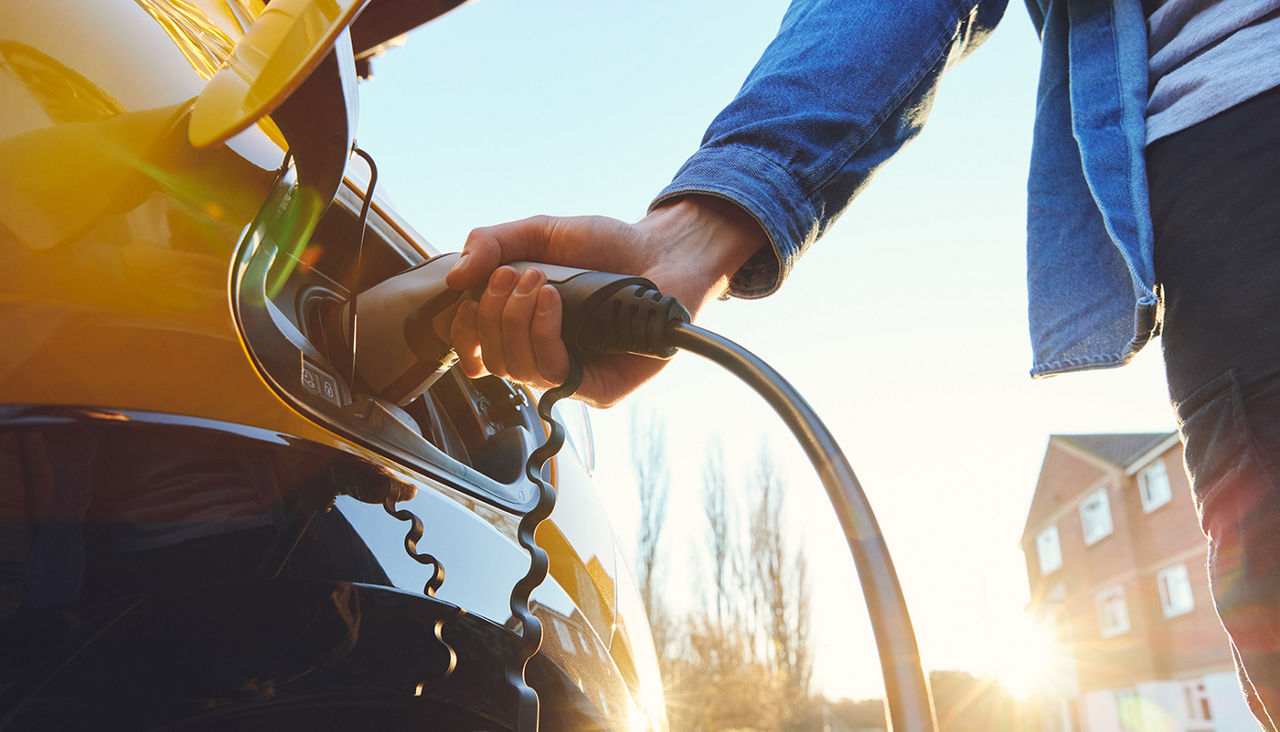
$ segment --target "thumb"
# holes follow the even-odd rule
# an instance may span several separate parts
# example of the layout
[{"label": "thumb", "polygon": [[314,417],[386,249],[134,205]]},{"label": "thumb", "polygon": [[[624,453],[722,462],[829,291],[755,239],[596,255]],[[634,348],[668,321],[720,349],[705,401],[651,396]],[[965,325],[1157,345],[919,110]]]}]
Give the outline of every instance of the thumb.
[{"label": "thumb", "polygon": [[550,217],[538,216],[517,221],[471,230],[463,247],[462,254],[447,276],[446,282],[451,289],[463,290],[483,284],[498,267],[509,262],[528,260],[540,261],[549,244],[550,233],[553,229]]}]

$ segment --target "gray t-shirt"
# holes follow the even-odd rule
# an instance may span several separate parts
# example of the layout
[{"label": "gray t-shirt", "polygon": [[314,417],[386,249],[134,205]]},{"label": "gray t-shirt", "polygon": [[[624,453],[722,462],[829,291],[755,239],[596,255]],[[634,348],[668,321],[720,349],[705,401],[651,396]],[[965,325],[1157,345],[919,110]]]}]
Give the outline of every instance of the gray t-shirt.
[{"label": "gray t-shirt", "polygon": [[1148,17],[1150,94],[1147,113],[1147,143],[1187,128],[1258,94],[1280,85],[1280,0],[1166,0],[1157,4],[1147,0]]}]

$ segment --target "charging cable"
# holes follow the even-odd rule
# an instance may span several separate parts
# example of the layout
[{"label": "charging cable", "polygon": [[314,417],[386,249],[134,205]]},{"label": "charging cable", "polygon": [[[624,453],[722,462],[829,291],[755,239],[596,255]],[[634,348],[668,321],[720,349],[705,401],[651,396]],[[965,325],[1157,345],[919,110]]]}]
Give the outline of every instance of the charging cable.
[{"label": "charging cable", "polygon": [[674,323],[666,329],[666,344],[709,358],[739,377],[766,400],[796,437],[818,473],[840,524],[856,566],[873,628],[883,676],[891,729],[932,731],[937,729],[930,693],[906,603],[888,549],[865,493],[838,443],[803,397],[774,369],[741,346],[721,336],[686,323]]},{"label": "charging cable", "polygon": [[[575,393],[582,379],[581,357],[626,353],[666,359],[683,349],[711,359],[741,378],[771,405],[797,438],[821,478],[854,559],[871,620],[885,684],[889,718],[894,729],[927,732],[937,729],[930,695],[905,601],[885,541],[861,486],[835,439],[801,395],[775,370],[736,343],[693,325],[688,311],[675,299],[661,294],[648,279],[530,262],[508,264],[519,273],[535,267],[561,295],[563,314],[561,334],[571,357],[567,383],[545,393],[538,403],[539,414],[549,426],[549,438],[526,462],[526,475],[538,488],[538,502],[520,521],[516,539],[530,554],[530,571],[514,586],[509,603],[514,617],[521,622],[521,644],[507,667],[508,680],[517,691],[519,732],[537,732],[538,697],[525,681],[525,667],[541,646],[542,626],[530,609],[530,594],[547,576],[548,558],[534,540],[537,525],[550,514],[555,502],[555,489],[543,480],[542,466],[563,446],[565,431],[550,413],[554,403]],[[452,367],[457,357],[450,342],[450,326],[461,302],[479,295],[449,289],[445,278],[460,256],[454,253],[439,256],[360,292],[359,353],[353,376],[356,389],[401,405],[412,401]],[[344,308],[349,344],[354,346],[354,297]]]},{"label": "charging cable", "polygon": [[[538,505],[520,522],[520,543],[532,554],[531,570],[512,593],[512,610],[523,622],[522,659],[515,659],[508,678],[520,691],[517,731],[537,730],[537,695],[523,683],[523,666],[537,650],[542,628],[527,606],[529,593],[546,577],[547,555],[533,543],[533,532],[554,506],[554,490],[542,480],[541,464],[558,450],[564,441],[564,429],[550,416],[553,403],[572,394],[580,383],[583,370],[576,354],[591,355],[627,353],[667,359],[681,349],[696,353],[726,368],[754,389],[779,415],[798,440],[819,475],[853,555],[876,640],[892,729],[929,732],[937,729],[931,697],[905,600],[885,541],[863,489],[840,446],[809,404],[776,370],[737,343],[691,324],[688,311],[674,298],[663,295],[647,280],[573,270],[596,286],[602,277],[614,278],[610,284],[595,288],[582,281],[590,295],[573,297],[573,308],[566,303],[562,333],[571,355],[571,371],[565,385],[547,392],[539,402],[539,414],[552,427],[548,442],[529,458],[526,474],[541,490]],[[547,278],[565,295],[573,278],[556,280],[562,269],[520,263],[515,268],[552,269]]]}]

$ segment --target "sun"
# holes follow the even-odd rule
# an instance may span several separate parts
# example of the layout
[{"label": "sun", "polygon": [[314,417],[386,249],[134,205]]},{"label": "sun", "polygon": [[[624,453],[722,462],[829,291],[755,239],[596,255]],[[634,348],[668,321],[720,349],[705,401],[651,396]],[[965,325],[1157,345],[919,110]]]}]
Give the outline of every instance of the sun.
[{"label": "sun", "polygon": [[1034,621],[1024,613],[1016,613],[1001,630],[1000,637],[994,640],[994,647],[990,648],[992,671],[1000,685],[1016,698],[1025,699],[1040,689],[1054,668],[1061,652],[1051,629]]}]

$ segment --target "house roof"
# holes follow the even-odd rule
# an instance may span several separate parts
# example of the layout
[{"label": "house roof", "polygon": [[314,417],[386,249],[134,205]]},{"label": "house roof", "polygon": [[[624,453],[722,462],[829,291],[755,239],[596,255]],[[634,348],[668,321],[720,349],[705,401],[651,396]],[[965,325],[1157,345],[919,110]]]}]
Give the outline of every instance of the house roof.
[{"label": "house roof", "polygon": [[[1051,435],[1045,457],[1046,464],[1054,446],[1054,442],[1069,445],[1123,471],[1133,467],[1138,460],[1149,455],[1152,450],[1176,436],[1176,432],[1149,433],[1077,434],[1072,435],[1060,434]],[[1024,543],[1033,527],[1032,521],[1035,516],[1042,515],[1060,500],[1057,495],[1049,495],[1045,489],[1043,464],[1041,470],[1024,525],[1022,539]]]},{"label": "house roof", "polygon": [[1086,434],[1066,435],[1052,435],[1051,440],[1059,440],[1085,451],[1094,456],[1123,468],[1128,468],[1137,460],[1176,433],[1170,432],[1155,433]]}]

